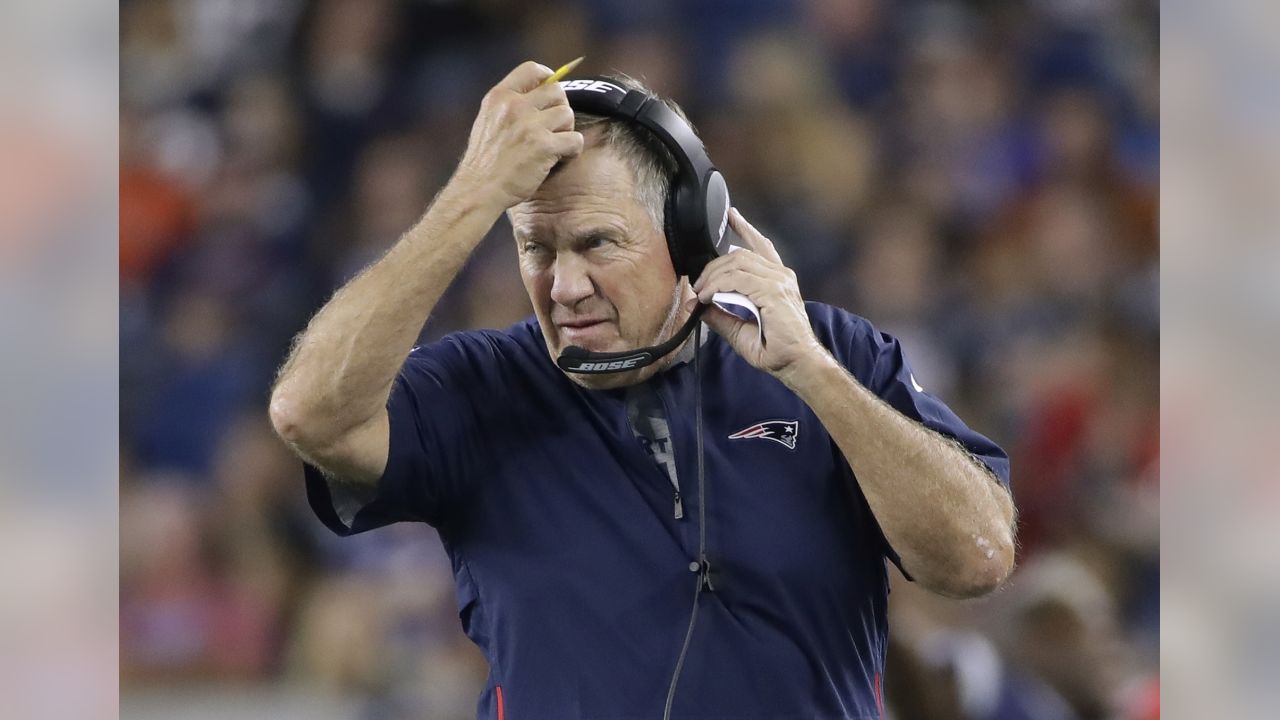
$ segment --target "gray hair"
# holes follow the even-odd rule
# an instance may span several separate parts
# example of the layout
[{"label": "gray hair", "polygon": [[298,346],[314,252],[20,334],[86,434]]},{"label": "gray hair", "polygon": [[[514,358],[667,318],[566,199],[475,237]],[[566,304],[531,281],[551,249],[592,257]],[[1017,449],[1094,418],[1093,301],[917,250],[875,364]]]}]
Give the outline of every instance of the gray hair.
[{"label": "gray hair", "polygon": [[[584,113],[574,113],[575,130],[582,132],[597,128],[602,128],[601,145],[612,148],[633,170],[640,201],[648,210],[652,218],[659,228],[664,228],[665,206],[671,183],[678,171],[678,164],[669,149],[648,131],[630,122],[617,118]],[[657,98],[687,123],[688,118],[683,109],[672,100],[659,96],[637,79],[621,73],[612,73],[602,76],[627,90],[637,90]]]}]

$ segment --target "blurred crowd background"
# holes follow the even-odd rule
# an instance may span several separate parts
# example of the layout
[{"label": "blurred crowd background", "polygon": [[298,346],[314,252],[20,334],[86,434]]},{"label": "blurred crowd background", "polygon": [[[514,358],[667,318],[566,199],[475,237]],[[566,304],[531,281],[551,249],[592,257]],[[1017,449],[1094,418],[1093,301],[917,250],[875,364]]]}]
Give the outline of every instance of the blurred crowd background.
[{"label": "blurred crowd background", "polygon": [[[984,601],[959,603],[932,598],[905,582],[894,583],[886,695],[890,717],[971,720],[1158,718],[1159,532],[1159,320],[1158,313],[1159,9],[1155,0],[914,1],[910,0],[471,0],[125,0],[121,2],[120,194],[120,656],[124,704],[138,717],[233,716],[386,719],[470,719],[487,667],[459,629],[449,565],[429,526],[405,524],[343,541],[329,535],[305,506],[300,466],[274,437],[266,417],[267,390],[293,336],[334,290],[390,246],[421,214],[458,161],[482,94],[513,66],[530,57],[552,67],[586,54],[578,74],[624,71],[685,106],[746,217],[775,241],[808,298],[847,307],[902,339],[923,385],[1010,452],[1020,520],[1019,568],[1008,588]],[[458,329],[505,326],[529,314],[508,227],[500,220],[426,325],[424,341]]]}]

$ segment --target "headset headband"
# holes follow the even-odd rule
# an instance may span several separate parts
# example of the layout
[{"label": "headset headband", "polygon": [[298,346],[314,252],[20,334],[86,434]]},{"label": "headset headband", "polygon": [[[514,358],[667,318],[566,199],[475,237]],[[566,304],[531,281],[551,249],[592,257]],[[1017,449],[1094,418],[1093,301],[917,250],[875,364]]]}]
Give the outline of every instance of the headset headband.
[{"label": "headset headband", "polygon": [[658,98],[638,90],[628,90],[606,79],[589,79],[561,81],[574,110],[596,115],[618,118],[636,122],[657,136],[672,153],[684,175],[701,180],[714,168],[701,141],[686,122]]}]

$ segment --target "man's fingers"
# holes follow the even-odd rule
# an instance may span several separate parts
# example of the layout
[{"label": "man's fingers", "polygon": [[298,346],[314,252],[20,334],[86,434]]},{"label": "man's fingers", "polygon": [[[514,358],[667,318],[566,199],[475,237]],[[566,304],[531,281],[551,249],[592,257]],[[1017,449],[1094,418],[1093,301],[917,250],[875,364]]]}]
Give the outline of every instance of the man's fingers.
[{"label": "man's fingers", "polygon": [[[732,262],[728,258],[722,257],[707,266],[693,287],[700,300],[707,301],[717,292],[745,292],[742,288],[732,287],[732,273],[743,264],[744,258],[735,258]],[[738,251],[732,255],[741,255],[743,251]]]},{"label": "man's fingers", "polygon": [[736,208],[731,208],[729,221],[735,232],[747,242],[750,249],[775,262],[782,263],[781,258],[772,242],[747,221]]},{"label": "man's fingers", "polygon": [[771,262],[753,251],[739,250],[715,259],[708,264],[694,286],[696,293],[711,286],[716,292],[730,290],[722,286],[724,276],[736,270],[741,269],[759,277],[784,284],[789,278],[789,271],[784,267]]},{"label": "man's fingers", "polygon": [[552,150],[561,158],[578,156],[582,151],[584,144],[584,139],[582,133],[575,131],[564,131],[552,133]]},{"label": "man's fingers", "polygon": [[706,284],[701,284],[697,292],[699,299],[704,302],[710,301],[716,292],[737,292],[743,294],[762,307],[766,304],[765,300],[772,291],[782,292],[785,280],[783,276],[769,268],[750,268],[738,266],[725,269],[708,278]]},{"label": "man's fingers", "polygon": [[496,85],[519,93],[526,93],[538,87],[541,82],[552,75],[554,71],[550,68],[534,61],[526,61],[515,68]]},{"label": "man's fingers", "polygon": [[556,106],[569,106],[567,95],[560,83],[553,83],[546,85],[539,85],[526,94],[527,100],[536,108],[541,110]]},{"label": "man's fingers", "polygon": [[750,326],[754,333],[755,329],[754,325],[712,304],[704,314],[702,319],[711,329],[729,342],[731,346],[737,348],[737,338],[744,328]]},{"label": "man's fingers", "polygon": [[540,121],[544,127],[555,132],[572,130],[574,126],[574,113],[568,106],[562,105],[558,105],[539,111],[538,116]]}]

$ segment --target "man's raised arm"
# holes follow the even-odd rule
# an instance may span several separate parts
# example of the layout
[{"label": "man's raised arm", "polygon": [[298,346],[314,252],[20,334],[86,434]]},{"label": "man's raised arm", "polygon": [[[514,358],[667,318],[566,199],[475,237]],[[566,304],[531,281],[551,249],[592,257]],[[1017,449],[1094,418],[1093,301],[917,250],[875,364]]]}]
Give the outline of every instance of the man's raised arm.
[{"label": "man's raised arm", "polygon": [[278,434],[303,458],[332,475],[354,482],[374,482],[383,474],[388,456],[389,428],[385,407],[395,377],[433,308],[469,256],[503,211],[531,196],[559,160],[581,153],[584,138],[573,129],[573,113],[559,84],[541,85],[553,72],[543,65],[526,61],[487,93],[473,126],[466,151],[453,177],[440,192],[422,218],[379,260],[342,287],[314,317],[295,342],[272,391],[269,415]]},{"label": "man's raised arm", "polygon": [[706,322],[752,365],[772,373],[810,406],[846,458],[888,543],[898,554],[903,566],[922,586],[951,597],[974,597],[991,591],[1006,579],[1014,564],[1015,511],[1010,494],[983,465],[955,443],[899,412],[849,374],[820,343],[814,334],[793,271],[786,267],[771,242],[733,210],[729,223],[753,252],[734,252],[711,261],[693,287],[700,302],[710,302],[716,292],[742,292],[760,308],[768,343],[760,340],[755,326],[713,306],[705,316]]}]

